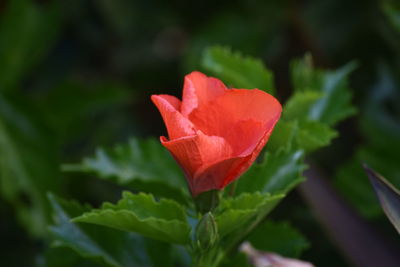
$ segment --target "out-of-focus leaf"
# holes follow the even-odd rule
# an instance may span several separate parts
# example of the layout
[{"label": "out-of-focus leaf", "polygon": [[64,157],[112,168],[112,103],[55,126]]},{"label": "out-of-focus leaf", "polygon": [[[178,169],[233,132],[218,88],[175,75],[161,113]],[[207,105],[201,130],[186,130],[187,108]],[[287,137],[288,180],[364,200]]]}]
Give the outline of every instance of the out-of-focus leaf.
[{"label": "out-of-focus leaf", "polygon": [[96,267],[103,266],[102,264],[91,260],[86,258],[84,258],[74,251],[66,247],[59,247],[53,246],[55,247],[48,248],[45,252],[41,257],[37,259],[35,267],[71,267],[69,266]]},{"label": "out-of-focus leaf", "polygon": [[[121,107],[127,104],[131,100],[133,95],[126,86],[119,84],[103,81],[99,83],[92,83],[86,84],[79,82],[69,80],[57,86],[45,94],[37,94],[35,99],[38,107],[49,125],[57,134],[61,140],[69,140],[74,137],[97,126],[87,121],[93,119],[97,115],[102,114],[106,111],[112,109],[114,113]],[[99,124],[99,120],[95,120],[95,124]]]},{"label": "out-of-focus leaf", "polygon": [[325,124],[315,121],[307,120],[303,120],[305,121],[300,121],[298,134],[296,138],[298,146],[308,152],[329,145],[332,139],[338,136],[338,133],[330,127]]},{"label": "out-of-focus leaf", "polygon": [[237,197],[232,199],[224,199],[220,204],[215,212],[216,214],[215,219],[217,223],[220,237],[223,237],[231,232],[247,223],[261,212],[265,215],[284,197],[284,195],[275,195],[256,193],[244,193]]},{"label": "out-of-focus leaf", "polygon": [[308,248],[310,245],[304,236],[289,224],[285,222],[278,222],[266,221],[266,222],[257,227],[250,235],[247,240],[256,248],[260,250],[272,252],[282,255],[287,257],[296,258],[300,256],[301,252]]},{"label": "out-of-focus leaf", "polygon": [[288,100],[283,109],[283,118],[287,120],[306,119],[308,118],[311,106],[313,106],[317,101],[321,99],[323,95],[321,92],[310,90],[304,91],[296,91],[292,97]]},{"label": "out-of-focus leaf", "polygon": [[297,91],[289,100],[286,104],[283,110],[283,120],[294,120],[299,122],[298,129],[296,136],[296,139],[298,147],[303,149],[308,152],[310,152],[319,148],[329,145],[333,138],[337,137],[337,132],[330,127],[328,125],[317,120],[312,120],[310,117],[310,112],[313,106],[317,104],[323,96],[322,92],[312,91]]},{"label": "out-of-focus leaf", "polygon": [[30,233],[36,236],[42,236],[46,234],[45,226],[49,217],[48,210],[49,212],[45,194],[47,190],[57,191],[59,182],[58,162],[56,149],[51,134],[45,131],[38,119],[34,115],[36,110],[31,110],[28,103],[17,99],[13,97],[6,97],[0,94],[0,190],[2,197],[14,205],[17,217]]},{"label": "out-of-focus leaf", "polygon": [[303,162],[304,154],[303,150],[290,150],[282,149],[272,154],[267,152],[264,157],[263,161],[261,163],[255,164],[241,177],[237,186],[237,192],[256,192],[258,191],[273,194],[286,194],[298,184],[304,180],[301,175],[306,166]]},{"label": "out-of-focus leaf", "polygon": [[400,234],[400,191],[391,184],[383,177],[371,169],[364,165],[364,168],[377,195],[381,205],[387,216],[394,226]]},{"label": "out-of-focus leaf", "polygon": [[7,2],[5,11],[0,22],[0,61],[2,65],[2,70],[0,74],[0,90],[6,90],[13,89],[21,80],[26,71],[37,63],[52,45],[58,31],[59,21],[60,16],[58,15],[57,1],[50,1],[46,3],[39,4],[32,0],[14,0]]},{"label": "out-of-focus leaf", "polygon": [[[178,166],[166,149],[163,148],[159,141],[153,139],[139,140],[132,138],[127,144],[117,145],[111,150],[107,151],[101,148],[98,148],[94,157],[90,157],[83,159],[82,163],[78,165],[65,165],[64,170],[76,170],[86,172],[94,172],[101,178],[115,180],[118,184],[126,186],[131,186],[136,189],[142,190],[166,197],[170,196],[183,203],[187,194],[185,181]],[[159,184],[163,184],[166,186],[161,190],[157,190],[160,188]]]},{"label": "out-of-focus leaf", "polygon": [[[170,255],[170,247],[166,244],[150,240],[133,233],[128,233],[95,225],[75,224],[71,222],[71,218],[81,215],[82,213],[90,211],[90,206],[83,206],[73,201],[68,201],[58,198],[51,194],[48,195],[54,214],[54,224],[49,229],[53,238],[53,246],[57,248],[70,248],[81,256],[106,266],[157,266],[150,257],[148,251],[152,247],[158,248],[164,259],[165,266],[172,266]],[[58,263],[54,259],[51,261]],[[64,256],[61,260],[64,261]]]},{"label": "out-of-focus leaf", "polygon": [[226,84],[236,88],[245,88],[249,89],[256,88],[263,90],[271,94],[274,94],[274,90],[272,73],[267,69],[265,67],[261,60],[249,57],[245,57],[238,52],[233,52],[228,48],[216,46],[207,49],[204,54],[203,59],[203,65],[207,70],[211,71],[214,75],[223,80]]},{"label": "out-of-focus leaf", "polygon": [[[307,56],[302,61],[294,61],[292,65],[292,77],[294,88],[298,91],[303,92],[303,96],[297,96],[298,98],[302,97],[303,98],[301,102],[309,101],[311,97],[312,93],[306,93],[306,91],[311,91],[323,95],[318,100],[308,107],[307,118],[311,120],[315,120],[329,125],[333,125],[337,122],[355,113],[355,108],[351,106],[351,92],[348,87],[348,75],[357,67],[354,62],[349,63],[339,69],[332,71],[325,71],[313,68],[310,60]],[[303,104],[300,110],[301,110],[300,116],[304,114],[305,108]],[[295,107],[290,107],[290,114],[293,114],[292,110],[296,111]],[[300,99],[295,99],[298,104]]]},{"label": "out-of-focus leaf", "polygon": [[364,162],[374,169],[379,169],[384,176],[396,187],[400,187],[400,171],[398,167],[397,153],[400,149],[400,127],[398,123],[400,111],[399,106],[400,96],[396,82],[393,76],[386,67],[382,66],[379,69],[379,76],[377,81],[372,87],[369,95],[362,107],[361,127],[362,133],[366,141],[364,146],[358,148],[353,156],[343,167],[339,169],[335,179],[335,184],[344,196],[366,217],[376,217],[382,215],[382,210],[377,202],[371,186],[365,178],[365,174],[359,162]]},{"label": "out-of-focus leaf", "polygon": [[238,252],[228,257],[224,257],[223,261],[221,262],[220,267],[252,267],[254,266],[250,263],[245,254],[239,251]]},{"label": "out-of-focus leaf", "polygon": [[136,232],[148,237],[163,241],[181,244],[185,244],[189,242],[190,227],[187,223],[184,209],[175,201],[163,199],[158,202],[155,201],[152,195],[142,193],[135,195],[128,192],[124,192],[123,197],[116,206],[110,203],[104,203],[101,209],[97,209],[87,212],[80,216],[73,219],[74,222],[83,222],[101,225],[121,230],[132,232]]},{"label": "out-of-focus leaf", "polygon": [[276,125],[272,133],[266,146],[269,153],[275,153],[280,150],[284,149],[289,150],[294,149],[295,142],[295,138],[299,130],[299,124],[297,120],[293,120],[287,121],[289,120],[280,119]]}]

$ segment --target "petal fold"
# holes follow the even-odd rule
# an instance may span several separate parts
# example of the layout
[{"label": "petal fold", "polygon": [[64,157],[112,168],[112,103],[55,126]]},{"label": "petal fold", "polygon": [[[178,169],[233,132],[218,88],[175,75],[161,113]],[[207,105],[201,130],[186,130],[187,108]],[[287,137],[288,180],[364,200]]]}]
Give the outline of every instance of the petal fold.
[{"label": "petal fold", "polygon": [[226,86],[219,80],[212,77],[208,77],[202,73],[195,71],[185,76],[184,86],[183,91],[181,112],[183,116],[187,117],[193,110],[202,105],[217,98],[218,97],[224,94],[225,90],[227,90]]},{"label": "petal fold", "polygon": [[196,134],[192,123],[179,112],[179,109],[181,105],[180,101],[176,97],[168,95],[152,95],[151,98],[153,102],[159,110],[162,116],[168,132],[169,139],[175,139]]}]

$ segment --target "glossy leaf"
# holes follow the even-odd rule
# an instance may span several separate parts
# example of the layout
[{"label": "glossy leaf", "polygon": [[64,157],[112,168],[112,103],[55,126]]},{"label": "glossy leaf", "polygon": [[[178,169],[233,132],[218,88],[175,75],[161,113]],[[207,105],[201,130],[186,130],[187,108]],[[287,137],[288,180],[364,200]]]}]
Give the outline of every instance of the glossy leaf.
[{"label": "glossy leaf", "polygon": [[298,184],[304,180],[301,175],[306,166],[303,162],[304,152],[301,150],[288,150],[282,149],[274,153],[266,153],[262,162],[258,164],[254,164],[240,179],[237,188],[237,192],[256,192],[258,191],[273,194],[286,194]]},{"label": "glossy leaf", "polygon": [[233,231],[239,228],[253,219],[262,212],[265,216],[285,195],[275,195],[256,193],[244,193],[237,197],[232,199],[224,199],[215,211],[216,215],[215,217],[218,227],[220,237],[223,237]]},{"label": "glossy leaf", "polygon": [[371,169],[366,166],[363,166],[366,172],[374,189],[382,207],[387,216],[399,233],[400,233],[400,191],[391,184],[383,177]]},{"label": "glossy leaf", "polygon": [[273,222],[268,220],[259,226],[252,232],[248,238],[248,241],[256,248],[260,250],[277,253],[282,255],[288,257],[296,258],[300,256],[301,252],[308,248],[310,245],[303,235],[294,228],[288,223],[284,222]]},{"label": "glossy leaf", "polygon": [[[165,244],[149,240],[133,233],[128,233],[100,226],[94,225],[76,224],[71,222],[72,218],[90,210],[90,206],[83,206],[76,202],[63,200],[49,193],[49,197],[54,213],[54,224],[49,229],[52,235],[53,241],[53,246],[57,248],[70,248],[82,257],[106,266],[156,266],[148,254],[148,250],[150,246],[159,248],[163,255],[166,266],[170,266],[170,248]],[[51,259],[52,262],[57,262],[56,259]]]},{"label": "glossy leaf", "polygon": [[237,88],[243,88],[250,89],[257,88],[265,91],[271,94],[274,94],[274,89],[272,73],[267,69],[265,67],[262,61],[258,59],[244,56],[238,52],[232,52],[229,48],[216,46],[207,49],[203,56],[203,66],[212,73],[212,74],[221,79],[229,86]]},{"label": "glossy leaf", "polygon": [[185,244],[189,242],[190,227],[187,223],[184,210],[179,204],[174,201],[163,199],[158,202],[155,201],[152,195],[142,193],[135,195],[128,192],[123,192],[123,198],[115,205],[108,203],[104,203],[101,209],[96,209],[85,213],[78,217],[73,219],[74,222],[83,222],[101,225],[129,232],[136,232],[145,236],[159,240],[172,243]]},{"label": "glossy leaf", "polygon": [[84,172],[95,173],[101,178],[114,181],[121,185],[130,186],[134,189],[152,193],[164,197],[171,197],[181,202],[185,202],[185,198],[187,195],[186,184],[180,169],[166,149],[161,145],[159,141],[154,139],[140,140],[132,138],[127,144],[121,144],[116,146],[111,150],[106,150],[102,148],[97,149],[95,156],[84,158],[81,164],[72,164],[64,165],[64,170],[79,171]]}]

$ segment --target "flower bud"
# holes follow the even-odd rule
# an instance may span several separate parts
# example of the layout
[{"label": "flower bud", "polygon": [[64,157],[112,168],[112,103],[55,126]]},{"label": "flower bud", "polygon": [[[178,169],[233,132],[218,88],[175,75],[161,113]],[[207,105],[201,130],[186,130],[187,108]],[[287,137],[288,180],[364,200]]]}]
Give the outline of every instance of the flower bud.
[{"label": "flower bud", "polygon": [[197,225],[195,235],[197,244],[200,249],[205,251],[212,247],[218,239],[218,233],[217,224],[211,212],[206,212],[203,216]]}]

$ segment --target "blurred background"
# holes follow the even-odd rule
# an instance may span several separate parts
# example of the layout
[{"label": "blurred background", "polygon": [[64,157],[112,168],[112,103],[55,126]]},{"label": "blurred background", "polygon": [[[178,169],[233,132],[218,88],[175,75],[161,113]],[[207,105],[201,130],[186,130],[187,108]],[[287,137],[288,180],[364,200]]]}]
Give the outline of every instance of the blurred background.
[{"label": "blurred background", "polygon": [[[350,79],[354,104],[358,110],[357,114],[338,125],[339,135],[330,147],[320,150],[311,155],[309,160],[321,170],[329,183],[355,214],[378,231],[388,245],[398,249],[400,245],[399,237],[384,216],[360,164],[365,161],[399,188],[400,181],[400,16],[398,2],[370,0],[236,1],[185,1],[77,0],[63,1],[41,0],[2,0],[0,5],[0,258],[1,266],[34,266],[40,263],[47,248],[46,229],[50,216],[46,195],[47,191],[97,205],[105,200],[115,201],[119,196],[119,188],[106,181],[62,171],[61,164],[79,162],[83,156],[92,155],[97,146],[107,147],[126,140],[132,136],[159,136],[165,132],[161,117],[150,101],[150,94],[165,93],[180,96],[184,75],[194,70],[202,70],[200,60],[204,49],[211,45],[223,45],[261,59],[274,73],[278,97],[283,102],[292,94],[289,69],[290,61],[310,52],[317,67],[335,69],[353,60],[358,64]],[[273,213],[271,217],[290,221],[310,240],[311,246],[301,257],[317,266],[348,266],[349,262],[326,233],[326,229],[296,190]]]}]

